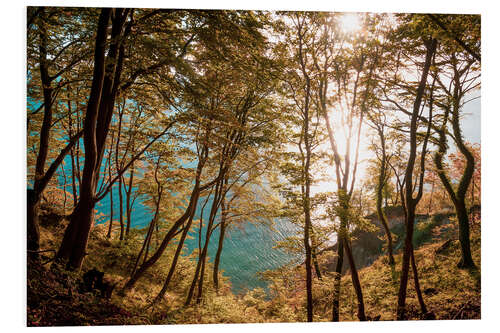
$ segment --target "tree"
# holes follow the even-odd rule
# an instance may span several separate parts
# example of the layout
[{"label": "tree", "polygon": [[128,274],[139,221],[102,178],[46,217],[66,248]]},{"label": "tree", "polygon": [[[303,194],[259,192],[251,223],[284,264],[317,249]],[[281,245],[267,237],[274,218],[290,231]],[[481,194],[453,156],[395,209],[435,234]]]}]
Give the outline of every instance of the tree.
[{"label": "tree", "polygon": [[[253,54],[238,53],[238,46],[248,51],[252,47],[257,47],[263,42],[264,38],[258,30],[261,26],[262,17],[258,17],[241,12],[228,13],[224,12],[196,11],[191,13],[196,24],[200,25],[196,32],[198,38],[190,53],[192,66],[182,81],[183,85],[181,92],[181,104],[184,111],[183,121],[188,126],[198,130],[191,131],[191,142],[197,145],[198,164],[193,187],[186,211],[171,226],[153,255],[138,268],[126,283],[124,290],[130,290],[141,276],[158,260],[184,223],[190,220],[195,211],[200,195],[214,186],[220,186],[220,182],[226,173],[229,161],[215,162],[215,167],[210,169],[213,156],[231,156],[234,147],[230,145],[225,153],[223,148],[219,145],[220,141],[224,142],[224,126],[228,120],[226,113],[218,114],[219,111],[224,111],[225,95],[226,90],[232,88],[230,84],[226,86],[223,81],[217,79],[217,75],[225,75],[221,68],[211,68],[208,59],[222,66],[229,59],[237,63],[238,57],[252,59]],[[253,105],[254,101],[243,96],[239,101],[243,116]],[[242,136],[242,130],[231,133],[231,139],[238,143]],[[234,68],[233,76],[239,69],[241,75],[246,67],[244,63],[239,67]],[[219,44],[219,38],[225,38],[226,43]],[[205,184],[201,183],[204,178],[210,178]],[[233,29],[239,25],[246,29]],[[261,81],[251,83],[261,85]],[[203,254],[200,264],[205,260]],[[207,51],[210,57],[206,59]],[[231,75],[223,80],[230,79]]]},{"label": "tree", "polygon": [[312,277],[312,259],[311,236],[312,225],[311,210],[311,186],[313,181],[311,173],[313,166],[313,150],[320,143],[318,130],[319,122],[317,109],[314,108],[313,101],[314,86],[313,79],[314,73],[313,60],[311,51],[315,46],[318,30],[318,20],[320,16],[312,13],[291,13],[285,18],[291,21],[289,30],[284,31],[286,43],[290,49],[283,49],[292,54],[292,61],[287,63],[288,71],[284,77],[284,90],[285,98],[289,100],[288,117],[291,126],[298,128],[300,132],[292,135],[290,142],[299,153],[290,153],[300,161],[299,165],[288,164],[284,168],[291,179],[292,185],[299,187],[300,194],[289,193],[288,196],[292,195],[291,199],[297,202],[300,212],[299,218],[303,223],[303,244],[305,252],[306,286],[307,302],[307,321],[313,322]]},{"label": "tree", "polygon": [[[87,107],[83,131],[85,150],[85,160],[79,201],[72,215],[61,245],[57,254],[57,259],[67,262],[68,267],[79,268],[83,260],[88,239],[88,235],[93,221],[93,210],[96,202],[95,193],[108,130],[111,118],[121,73],[121,69],[124,53],[122,44],[125,32],[124,26],[130,10],[123,10],[101,9],[96,35],[96,42],[94,58],[94,68],[92,86]],[[107,36],[107,30],[110,18],[112,22],[111,44],[107,53],[105,43]]]},{"label": "tree", "polygon": [[[471,268],[475,267],[470,248],[470,236],[468,211],[466,205],[466,195],[474,175],[474,156],[469,148],[464,141],[460,124],[460,112],[465,95],[478,87],[477,79],[480,77],[472,67],[474,60],[460,59],[460,55],[451,51],[448,62],[452,72],[451,77],[450,84],[445,84],[438,74],[435,76],[438,83],[445,94],[447,102],[441,103],[444,110],[442,123],[437,131],[439,136],[438,150],[434,155],[434,162],[436,166],[438,175],[453,203],[457,215],[459,226],[459,238],[461,246],[461,259],[458,263],[459,267],[467,268]],[[447,139],[448,135],[452,137],[460,153],[465,157],[466,163],[456,189],[455,190],[443,166],[443,159],[446,154],[448,147]],[[448,131],[448,121],[451,121],[453,136]]]},{"label": "tree", "polygon": [[[344,249],[349,263],[353,285],[357,295],[359,320],[366,320],[362,290],[351,247],[348,232],[349,219],[351,209],[350,204],[355,185],[363,120],[371,99],[373,87],[373,77],[378,63],[377,43],[372,44],[367,38],[367,34],[352,35],[339,33],[333,35],[328,29],[328,23],[323,30],[323,45],[320,49],[322,53],[318,54],[315,58],[315,65],[320,72],[316,101],[326,126],[335,169],[335,177],[337,185],[337,202],[340,206],[335,209],[340,222],[340,227],[338,233],[338,247],[332,318],[333,322],[339,320],[340,277],[342,270],[344,254]],[[331,120],[332,108],[338,113],[339,125]],[[344,141],[335,135],[335,127],[345,133]],[[343,157],[339,151],[339,142],[345,144]],[[363,19],[365,24],[374,19],[366,15]],[[331,90],[331,83],[334,84],[333,97]],[[354,160],[350,159],[354,152]]]},{"label": "tree", "polygon": [[379,141],[379,145],[373,143],[373,147],[377,160],[378,174],[376,188],[376,204],[377,216],[385,231],[387,239],[388,261],[390,265],[394,265],[395,261],[393,255],[393,246],[392,235],[389,226],[386,214],[382,206],[383,205],[384,191],[387,187],[390,175],[391,175],[389,165],[392,155],[389,155],[387,151],[385,127],[387,127],[387,118],[384,112],[370,113],[367,114],[372,127],[376,130]]},{"label": "tree", "polygon": [[436,51],[437,43],[436,39],[431,38],[429,39],[424,39],[425,51],[425,61],[413,106],[410,128],[410,148],[409,157],[404,177],[404,194],[401,195],[405,212],[405,218],[406,232],[399,291],[398,298],[397,319],[402,321],[405,317],[405,309],[406,293],[410,261],[411,260],[417,294],[423,313],[426,315],[427,311],[421,295],[413,250],[413,232],[415,221],[415,209],[422,196],[423,190],[423,182],[425,170],[425,158],[432,120],[432,111],[433,105],[432,94],[433,86],[431,89],[431,95],[429,103],[429,118],[426,135],[422,144],[420,166],[420,176],[415,182],[418,187],[417,195],[414,198],[413,193],[416,187],[413,186],[413,182],[415,162],[417,155],[417,135],[418,121],[421,110],[421,106],[425,91],[429,72]]},{"label": "tree", "polygon": [[[75,37],[67,43],[65,47],[60,47],[62,34],[57,31],[63,29],[70,29],[75,22],[68,20],[60,9],[52,8],[48,10],[44,8],[37,9],[30,7],[29,14],[32,22],[28,25],[28,37],[29,45],[28,52],[32,60],[37,57],[38,63],[34,64],[29,63],[29,73],[33,76],[37,64],[39,68],[40,88],[42,95],[39,108],[28,116],[28,135],[31,130],[30,119],[43,108],[44,112],[42,124],[39,130],[39,137],[38,152],[36,156],[36,162],[33,189],[28,190],[27,213],[28,255],[30,259],[38,260],[39,242],[39,206],[42,195],[48,184],[65,157],[72,149],[82,135],[82,131],[77,132],[74,136],[70,137],[67,144],[54,159],[47,170],[45,170],[48,155],[50,150],[49,143],[53,121],[53,108],[58,103],[56,98],[58,94],[69,81],[61,78],[85,57],[86,51],[78,53],[74,52],[87,37],[85,31]],[[49,37],[52,33],[56,35],[56,42],[49,42]],[[32,47],[34,42],[38,40],[38,55]],[[30,95],[36,91],[28,90]],[[55,88],[53,82],[58,82]],[[36,23],[36,29],[32,28]]]}]

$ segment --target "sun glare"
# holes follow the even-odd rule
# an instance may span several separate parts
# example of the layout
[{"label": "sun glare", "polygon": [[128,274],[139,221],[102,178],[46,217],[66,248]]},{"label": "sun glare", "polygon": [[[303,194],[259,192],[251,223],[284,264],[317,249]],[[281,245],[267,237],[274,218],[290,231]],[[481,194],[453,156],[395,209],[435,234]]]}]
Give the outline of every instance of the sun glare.
[{"label": "sun glare", "polygon": [[346,33],[351,33],[355,32],[360,29],[361,25],[361,21],[360,17],[358,13],[343,13],[341,17],[340,18],[340,26],[342,30]]}]

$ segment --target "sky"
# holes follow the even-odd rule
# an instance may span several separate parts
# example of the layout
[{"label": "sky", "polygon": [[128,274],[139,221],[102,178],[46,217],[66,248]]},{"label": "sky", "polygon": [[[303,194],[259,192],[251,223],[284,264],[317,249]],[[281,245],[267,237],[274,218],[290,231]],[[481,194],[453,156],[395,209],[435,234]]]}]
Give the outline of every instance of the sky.
[{"label": "sky", "polygon": [[463,133],[464,138],[468,141],[475,143],[481,143],[481,99],[476,99],[464,105],[463,110],[464,117],[462,118],[461,122]]}]

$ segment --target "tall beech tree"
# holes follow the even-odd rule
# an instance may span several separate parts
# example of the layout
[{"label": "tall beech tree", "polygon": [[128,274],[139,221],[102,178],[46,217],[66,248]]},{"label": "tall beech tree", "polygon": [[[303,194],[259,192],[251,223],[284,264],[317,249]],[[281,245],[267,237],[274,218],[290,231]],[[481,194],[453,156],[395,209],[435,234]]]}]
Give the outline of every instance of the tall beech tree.
[{"label": "tall beech tree", "polygon": [[[469,148],[464,141],[460,121],[461,110],[463,106],[465,96],[471,91],[477,88],[479,84],[477,81],[479,75],[472,67],[474,60],[460,59],[461,55],[451,51],[449,55],[448,65],[452,72],[450,84],[445,84],[438,74],[435,76],[438,83],[447,98],[448,103],[444,102],[442,106],[443,110],[443,118],[442,123],[437,132],[439,137],[438,151],[434,154],[434,162],[436,166],[438,175],[442,183],[453,203],[457,215],[459,228],[459,239],[461,246],[461,258],[457,266],[464,268],[471,268],[475,267],[470,248],[470,226],[468,212],[466,205],[466,196],[473,177],[475,161],[474,156]],[[455,189],[450,180],[443,165],[443,159],[446,154],[448,147],[448,136],[451,136],[460,153],[465,157],[465,167],[462,175]],[[449,134],[448,125],[450,121],[453,135]]]},{"label": "tall beech tree", "polygon": [[391,266],[395,264],[393,253],[393,240],[386,214],[383,208],[384,190],[388,184],[389,178],[391,174],[389,164],[392,156],[388,153],[386,141],[387,141],[387,133],[385,130],[387,126],[387,118],[383,111],[371,112],[367,113],[367,116],[370,121],[371,127],[374,128],[378,136],[379,143],[373,145],[378,164],[378,173],[377,182],[375,190],[376,194],[376,206],[377,216],[385,231],[387,239],[387,247],[388,261]]},{"label": "tall beech tree", "polygon": [[[29,63],[29,69],[35,72],[37,64],[39,73],[41,96],[38,109],[28,115],[28,134],[30,134],[30,119],[43,108],[43,118],[39,134],[39,141],[35,167],[33,188],[28,190],[27,201],[27,215],[28,255],[30,259],[38,260],[39,242],[39,208],[40,200],[46,187],[65,157],[72,149],[84,132],[79,131],[69,139],[67,144],[58,154],[46,170],[46,164],[50,149],[49,145],[53,120],[53,109],[58,104],[57,96],[70,81],[62,77],[86,57],[86,49],[82,52],[75,52],[87,37],[84,30],[67,42],[66,46],[60,47],[63,34],[58,31],[64,29],[70,30],[75,27],[75,21],[67,18],[59,8],[46,8],[42,7],[35,11],[31,7],[28,14],[32,14],[28,28],[28,44],[38,42],[38,53],[30,47],[27,48],[29,53],[33,50],[33,58],[38,60],[36,64]],[[51,40],[52,34],[57,36],[56,41]],[[31,95],[31,89],[29,89],[29,95]]]},{"label": "tall beech tree", "polygon": [[312,224],[311,209],[312,163],[314,147],[318,147],[318,128],[319,124],[318,113],[313,104],[314,82],[313,84],[314,74],[313,60],[311,52],[317,40],[319,14],[313,13],[289,13],[283,17],[285,22],[289,21],[289,26],[283,32],[285,37],[282,47],[293,57],[285,65],[288,70],[283,77],[284,85],[283,94],[289,105],[289,121],[291,126],[298,128],[298,133],[293,133],[289,140],[298,153],[288,153],[296,156],[291,159],[297,158],[299,162],[296,166],[293,162],[285,165],[291,185],[299,189],[300,193],[296,193],[291,188],[286,196],[297,204],[298,220],[302,222],[303,237],[302,241],[305,254],[306,298],[307,322],[313,322],[312,268],[312,259],[311,236]]},{"label": "tall beech tree", "polygon": [[[150,67],[160,71],[182,60],[186,52],[185,50],[192,41],[192,36],[182,39],[186,36],[182,33],[180,38],[171,41],[184,48],[176,54],[168,54],[167,59],[160,58],[160,62],[153,65],[144,70],[129,71],[129,66],[124,66],[125,52],[132,50],[126,47],[128,40],[136,38],[138,33],[149,26],[150,21],[153,17],[166,20],[182,19],[178,12],[149,10],[145,12],[141,11],[141,16],[135,19],[133,15],[134,9],[108,9],[102,9],[97,27],[94,60],[94,70],[91,89],[84,124],[84,131],[88,137],[84,134],[85,158],[79,202],[71,215],[71,219],[56,257],[60,261],[66,261],[69,268],[77,268],[81,265],[84,255],[90,229],[93,219],[93,209],[96,203],[106,196],[115,182],[121,179],[126,170],[156,141],[165,135],[182,115],[165,115],[156,121],[163,130],[159,131],[153,129],[149,142],[143,146],[103,188],[100,192],[96,194],[96,188],[100,178],[100,170],[114,109],[116,97],[120,94],[121,98],[125,99],[125,93],[129,88],[135,96],[139,92],[136,88],[137,80],[152,75]],[[165,89],[156,86],[157,96],[155,100],[155,109],[165,106],[172,107],[172,100],[167,97]],[[110,42],[104,43],[108,35],[108,27],[111,21]],[[123,81],[121,76],[123,68],[127,69]],[[132,60],[127,61],[126,65],[130,65]],[[179,82],[174,79],[166,82]],[[149,97],[142,100],[147,102]],[[151,40],[142,42],[147,44]]]},{"label": "tall beech tree", "polygon": [[[326,125],[330,147],[333,157],[337,187],[338,206],[336,210],[340,224],[338,231],[336,274],[332,312],[332,321],[339,321],[339,315],[340,279],[344,257],[344,250],[348,260],[353,284],[357,296],[358,306],[358,317],[361,321],[366,320],[362,290],[349,239],[349,224],[355,221],[349,221],[350,204],[356,181],[356,176],[359,160],[359,150],[364,116],[368,107],[373,88],[372,78],[377,65],[377,54],[371,51],[377,48],[372,46],[365,35],[351,37],[341,33],[333,34],[326,24],[323,33],[323,43],[315,57],[315,65],[319,70],[316,102]],[[340,141],[336,135],[334,125],[345,133],[345,141]],[[339,144],[345,144],[343,157],[340,155]],[[364,16],[365,24],[372,18]],[[334,113],[339,113],[339,117],[331,119]],[[332,119],[339,119],[339,125]],[[330,89],[334,89],[332,98]],[[354,160],[350,159],[353,153]]]},{"label": "tall beech tree", "polygon": [[[223,12],[199,11],[194,11],[195,17],[201,20],[201,28],[197,31],[198,39],[191,51],[192,63],[199,65],[199,69],[191,69],[183,81],[184,85],[182,95],[184,97],[183,106],[185,110],[190,110],[187,122],[191,122],[196,128],[201,124],[205,129],[204,134],[200,134],[200,139],[206,134],[207,154],[213,150],[217,154],[215,142],[220,139],[218,129],[227,121],[224,115],[218,115],[219,108],[215,108],[215,104],[207,103],[207,90],[217,82],[217,70],[206,68],[207,58],[198,57],[210,51],[213,62],[233,60],[237,65],[240,57],[251,59],[256,54],[252,54],[251,49],[260,50],[260,45],[265,40],[263,36],[258,30],[266,20],[266,16],[256,16],[243,12],[237,12],[227,15]],[[212,179],[202,184],[202,172],[210,156],[207,155],[207,159],[199,161],[192,192],[185,212],[178,220],[173,223],[153,255],[142,265],[136,271],[127,282],[124,288],[125,292],[133,287],[136,282],[161,256],[172,239],[179,232],[179,228],[186,222],[195,211],[200,194],[214,186],[223,178],[228,167],[226,161],[220,172],[216,172]],[[247,109],[253,107],[254,100],[247,100],[245,96],[240,101],[241,107]],[[218,96],[214,94],[208,101],[221,103],[220,98],[224,99],[226,95]],[[243,65],[234,69],[246,74],[248,69]],[[226,43],[218,44],[219,36],[224,36]],[[243,134],[236,132],[233,139],[238,139]],[[250,56],[243,52],[238,53],[239,49],[250,51]],[[242,25],[244,29],[233,30],[236,25]],[[230,89],[232,84],[228,84],[224,89]],[[257,81],[253,83],[258,85],[264,82]],[[256,99],[262,98],[257,95]],[[231,146],[230,151],[235,148]]]},{"label": "tall beech tree", "polygon": [[[110,9],[106,8],[101,10],[96,33],[96,40],[94,58],[94,70],[92,84],[83,129],[84,135],[85,157],[79,201],[72,214],[62,242],[57,254],[58,259],[67,262],[68,267],[79,268],[84,258],[90,229],[93,223],[93,210],[96,202],[95,193],[108,132],[121,73],[121,67],[123,63],[124,50],[125,24],[131,10],[127,9]],[[112,22],[111,43],[106,47],[107,32],[110,18]]]},{"label": "tall beech tree", "polygon": [[420,291],[418,279],[418,275],[415,262],[413,244],[413,233],[415,222],[415,213],[416,207],[422,196],[423,192],[423,183],[425,171],[425,158],[427,151],[427,145],[430,134],[433,104],[432,97],[432,89],[429,104],[429,121],[427,127],[427,131],[422,146],[420,154],[420,167],[419,178],[415,181],[415,185],[418,185],[418,191],[416,196],[414,196],[414,173],[415,163],[417,156],[417,136],[418,122],[421,111],[422,102],[425,97],[425,92],[430,68],[436,51],[437,43],[436,39],[430,38],[423,41],[425,48],[425,61],[423,65],[415,99],[413,105],[413,109],[410,126],[410,147],[409,156],[404,177],[404,191],[401,195],[405,212],[405,221],[406,231],[399,291],[398,296],[397,319],[402,321],[405,317],[406,296],[410,261],[411,260],[416,289],[420,305],[423,313],[428,314]]},{"label": "tall beech tree", "polygon": [[[481,60],[480,51],[481,40],[480,35],[480,15],[427,15],[435,25],[435,29],[440,32],[439,37],[442,41],[437,52],[440,60],[439,69],[434,75],[437,83],[444,95],[443,102],[439,105],[443,112],[443,119],[441,125],[435,127],[438,134],[438,149],[434,155],[434,162],[436,166],[438,175],[455,208],[459,227],[459,239],[461,247],[461,258],[458,263],[459,268],[475,268],[470,249],[470,224],[466,202],[466,197],[473,178],[475,163],[474,155],[464,141],[460,119],[463,107],[468,101],[478,98],[473,94],[480,86],[480,64]],[[448,136],[452,139],[458,150],[465,158],[465,166],[456,187],[453,186],[449,176],[443,166],[443,161],[448,149]],[[451,132],[448,127],[449,122],[451,126]]]}]

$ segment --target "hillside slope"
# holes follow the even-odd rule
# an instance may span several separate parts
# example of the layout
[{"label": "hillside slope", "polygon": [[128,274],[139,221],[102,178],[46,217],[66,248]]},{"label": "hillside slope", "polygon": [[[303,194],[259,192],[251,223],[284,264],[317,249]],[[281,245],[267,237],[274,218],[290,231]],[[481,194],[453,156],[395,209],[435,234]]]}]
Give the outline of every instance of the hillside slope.
[{"label": "hillside slope", "polygon": [[[164,301],[152,307],[151,302],[161,288],[168,269],[172,254],[167,251],[162,259],[137,285],[128,295],[124,296],[115,291],[109,300],[100,296],[99,292],[82,292],[80,286],[82,273],[70,273],[49,264],[42,266],[30,266],[28,270],[28,297],[27,318],[28,326],[148,324],[227,323],[260,322],[287,322],[306,321],[304,273],[302,266],[288,267],[263,273],[262,277],[269,281],[268,293],[259,288],[242,295],[233,295],[227,277],[222,277],[221,291],[217,294],[211,285],[211,264],[207,268],[207,290],[200,305],[183,306],[194,268],[194,263],[189,256],[182,257]],[[420,281],[428,309],[434,313],[437,319],[479,319],[481,294],[480,273],[480,232],[478,227],[472,229],[472,245],[473,257],[478,267],[474,270],[458,269],[456,265],[460,256],[458,240],[446,241],[457,237],[454,223],[444,224],[433,224],[431,220],[426,223],[418,224],[416,233],[422,245],[415,251]],[[104,226],[97,226],[92,231],[87,258],[82,272],[95,268],[105,272],[105,276],[116,283],[117,292],[127,278],[143,236],[138,232],[126,242],[107,240]],[[391,320],[395,319],[401,255],[396,253],[396,266],[388,266],[386,257],[382,255],[369,266],[359,270],[367,315],[373,318],[380,315],[380,320]],[[314,321],[329,321],[331,316],[333,274],[325,271],[322,281],[313,279]],[[342,277],[340,320],[345,321],[356,320],[356,301],[349,274]],[[56,248],[65,224],[64,220],[42,226],[42,248]],[[408,319],[420,319],[419,309],[411,277],[410,278],[407,301]],[[332,252],[322,254],[322,260],[327,261]]]}]

